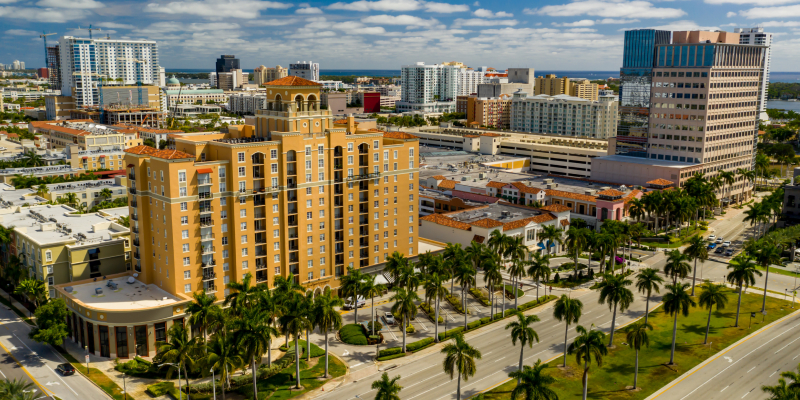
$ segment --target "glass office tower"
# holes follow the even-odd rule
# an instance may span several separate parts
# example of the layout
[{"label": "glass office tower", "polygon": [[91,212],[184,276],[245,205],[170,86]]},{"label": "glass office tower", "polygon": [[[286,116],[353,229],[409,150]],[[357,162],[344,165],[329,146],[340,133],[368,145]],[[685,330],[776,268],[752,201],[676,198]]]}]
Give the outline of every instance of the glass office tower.
[{"label": "glass office tower", "polygon": [[625,31],[623,63],[620,73],[619,100],[619,120],[616,139],[616,154],[640,157],[647,157],[648,118],[650,103],[650,92],[656,45],[669,44],[672,32],[649,29]]}]

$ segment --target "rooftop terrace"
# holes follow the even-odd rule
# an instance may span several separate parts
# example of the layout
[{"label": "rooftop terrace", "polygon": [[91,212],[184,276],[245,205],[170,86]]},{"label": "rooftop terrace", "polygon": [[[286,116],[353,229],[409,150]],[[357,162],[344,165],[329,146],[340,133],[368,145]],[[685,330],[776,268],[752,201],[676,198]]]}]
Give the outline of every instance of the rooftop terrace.
[{"label": "rooftop terrace", "polygon": [[[115,240],[119,236],[129,233],[129,229],[118,224],[115,217],[99,213],[81,214],[72,214],[75,210],[65,205],[43,205],[21,209],[17,212],[11,209],[0,209],[0,224],[8,228],[15,227],[18,232],[41,244],[60,243],[79,245]],[[121,215],[127,215],[128,207],[121,207],[117,213]]]},{"label": "rooftop terrace", "polygon": [[[116,284],[116,289],[106,285],[109,280],[100,280],[93,282],[84,283],[72,286],[66,285],[59,286],[59,289],[71,295],[77,300],[90,307],[108,310],[133,310],[151,308],[175,303],[182,301],[153,284],[147,285],[132,277],[122,276],[109,279]],[[98,293],[96,289],[100,289],[102,293]],[[128,283],[131,279],[133,283]]]}]

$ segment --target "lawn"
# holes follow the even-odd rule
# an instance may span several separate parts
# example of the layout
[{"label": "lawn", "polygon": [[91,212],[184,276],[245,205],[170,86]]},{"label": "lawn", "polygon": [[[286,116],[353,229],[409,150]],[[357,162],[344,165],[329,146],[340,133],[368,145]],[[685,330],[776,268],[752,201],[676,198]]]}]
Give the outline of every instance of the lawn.
[{"label": "lawn", "polygon": [[[768,297],[767,304],[767,315],[762,323],[760,314],[752,320],[752,327],[748,328],[751,312],[760,312],[762,295],[743,294],[739,329],[734,327],[736,304],[736,294],[729,290],[727,307],[719,312],[713,312],[709,341],[712,345],[703,345],[707,316],[707,311],[699,308],[692,309],[688,317],[679,316],[675,360],[676,366],[666,366],[670,355],[672,328],[672,318],[664,314],[663,307],[651,312],[649,320],[655,330],[649,332],[650,347],[641,349],[639,360],[640,367],[638,384],[642,389],[635,392],[625,389],[632,384],[635,352],[625,344],[625,333],[618,331],[615,337],[615,346],[604,359],[602,368],[592,364],[589,379],[589,397],[596,399],[644,399],[701,362],[745,336],[790,313],[790,302]],[[561,400],[580,399],[582,391],[582,368],[576,365],[575,356],[567,356],[568,366],[565,371],[558,367],[563,361],[562,356],[548,363],[547,371],[558,380],[553,387]],[[482,399],[509,399],[516,382],[511,380],[484,394]]]},{"label": "lawn", "polygon": [[[289,390],[294,386],[294,376],[295,366],[294,363],[277,374],[265,380],[258,380],[257,385],[259,393],[258,400],[276,400],[287,399],[299,396],[311,390],[316,389],[323,385],[327,380],[316,379],[324,374],[324,357],[318,359],[317,364],[311,368],[308,368],[308,364],[303,360],[301,360],[300,368],[301,384],[304,389],[300,391],[293,391]],[[346,371],[346,366],[337,358],[332,355],[329,359],[329,373],[334,377],[338,377],[344,375]],[[252,385],[246,385],[236,390],[247,399],[253,399],[252,389]]]}]

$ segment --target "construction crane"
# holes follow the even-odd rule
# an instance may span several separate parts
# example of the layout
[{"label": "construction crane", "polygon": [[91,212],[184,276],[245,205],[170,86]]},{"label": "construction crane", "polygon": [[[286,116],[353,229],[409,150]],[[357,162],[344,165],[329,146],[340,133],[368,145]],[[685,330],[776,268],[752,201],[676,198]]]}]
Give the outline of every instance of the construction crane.
[{"label": "construction crane", "polygon": [[[139,101],[139,105],[143,105],[142,83],[141,80],[141,71],[140,64],[145,63],[145,61],[134,58],[117,58],[117,61],[132,62],[136,64],[137,81]],[[149,97],[148,99],[148,105],[149,103]]]},{"label": "construction crane", "polygon": [[45,60],[45,67],[48,68],[48,76],[50,72],[50,70],[48,61],[47,42],[47,36],[55,35],[58,33],[45,33],[45,31],[43,31],[43,33],[38,36],[44,40]]},{"label": "construction crane", "polygon": [[78,30],[85,29],[89,31],[90,40],[91,38],[92,40],[92,32],[93,30],[100,31],[103,29],[99,28],[93,28],[91,24],[90,24],[88,28],[80,28],[80,26],[77,28]]}]

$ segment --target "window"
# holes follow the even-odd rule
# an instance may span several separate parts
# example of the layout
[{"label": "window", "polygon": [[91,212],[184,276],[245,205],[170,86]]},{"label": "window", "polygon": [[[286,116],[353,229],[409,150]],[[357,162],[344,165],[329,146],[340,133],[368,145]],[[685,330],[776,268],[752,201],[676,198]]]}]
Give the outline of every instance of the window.
[{"label": "window", "polygon": [[[239,184],[239,192],[242,193],[246,192],[246,181],[240,181]],[[240,198],[240,204],[242,199],[245,199],[245,197],[241,197],[243,198]]]},{"label": "window", "polygon": [[278,164],[271,164],[271,172],[274,173],[278,173]]},{"label": "window", "polygon": [[312,244],[313,242],[313,236],[308,236],[307,239],[307,244]]},{"label": "window", "polygon": [[241,209],[240,212],[240,217],[245,218],[247,215],[246,209]]},{"label": "window", "polygon": [[186,182],[186,172],[184,171],[179,171],[179,182]]},{"label": "window", "polygon": [[245,177],[246,175],[246,168],[244,167],[239,167],[238,170],[238,176],[241,177]]},{"label": "window", "polygon": [[352,152],[354,147],[353,143],[348,143],[347,146],[347,150],[348,152]]},{"label": "window", "polygon": [[353,165],[353,160],[354,160],[353,156],[348,156],[348,165]]},{"label": "window", "polygon": [[274,238],[278,238],[279,236],[279,230],[277,229],[276,228],[273,232],[273,236]]},{"label": "window", "polygon": [[190,231],[186,230],[182,230],[182,239],[187,239],[189,238],[189,234],[188,232]]},{"label": "window", "polygon": [[223,258],[227,258],[229,257],[229,253],[228,250],[223,250],[222,256]]},{"label": "window", "polygon": [[189,244],[183,244],[182,247],[182,251],[185,252],[189,252],[190,249]]},{"label": "window", "polygon": [[219,167],[218,174],[219,177],[221,178],[225,178],[226,176],[226,172],[225,167]]},{"label": "window", "polygon": [[[184,279],[190,279],[191,277],[191,272],[187,270],[188,271],[184,271]],[[185,263],[184,265],[186,265]]]},{"label": "window", "polygon": [[272,149],[271,151],[270,149],[270,158],[273,159],[273,160],[278,158],[278,154],[276,149]]},{"label": "window", "polygon": [[164,182],[164,171],[162,171],[164,170],[160,171],[160,178],[161,182]]},{"label": "window", "polygon": [[[280,254],[275,254],[274,257],[274,262],[280,262]],[[280,272],[278,271],[278,267],[276,267],[276,273]]]},{"label": "window", "polygon": [[186,211],[188,210],[188,206],[187,202],[181,202],[180,205],[180,210],[182,211]]},{"label": "window", "polygon": [[223,219],[227,219],[227,210],[222,210],[220,213],[220,218]]},{"label": "window", "polygon": [[182,216],[181,219],[181,225],[187,225],[188,223],[188,216]]},{"label": "window", "polygon": [[323,233],[324,234],[320,234],[320,242],[324,242],[325,240],[325,234]]},{"label": "window", "polygon": [[[248,269],[248,261],[244,260],[246,261],[242,261],[241,266],[242,269],[244,270]],[[245,250],[247,249],[242,249]]]},{"label": "window", "polygon": [[311,232],[313,229],[313,225],[311,224],[307,224],[307,232]]},{"label": "window", "polygon": [[241,222],[240,225],[240,230],[244,231],[247,230],[247,222]]},{"label": "window", "polygon": [[[312,280],[313,278],[313,272],[308,272],[308,280]],[[310,260],[309,262],[311,262]]]},{"label": "window", "polygon": [[229,271],[229,265],[226,261],[226,263],[223,263],[223,271],[225,272]]},{"label": "window", "polygon": [[45,260],[48,262],[52,261],[52,255],[51,251],[46,251],[45,254]]},{"label": "window", "polygon": [[245,153],[243,152],[239,152],[238,155],[238,162],[245,162]]},{"label": "window", "polygon": [[184,292],[186,293],[190,293],[191,291],[191,284],[185,284],[184,287]]},{"label": "window", "polygon": [[221,232],[223,232],[223,233],[228,231],[228,227],[227,224],[223,223],[221,226]]},{"label": "window", "polygon": [[223,236],[222,239],[222,245],[228,245],[228,238],[227,236]]},{"label": "window", "polygon": [[248,236],[246,235],[242,235],[240,239],[242,244],[246,244],[248,241]]}]

